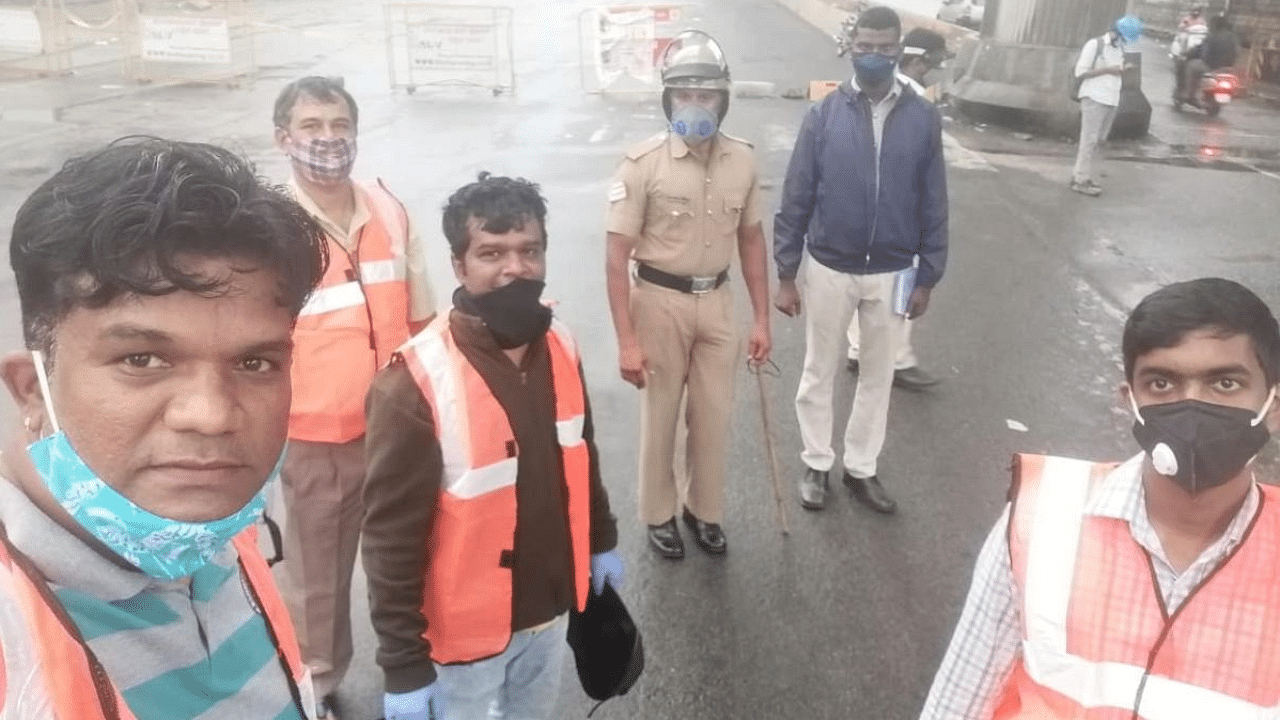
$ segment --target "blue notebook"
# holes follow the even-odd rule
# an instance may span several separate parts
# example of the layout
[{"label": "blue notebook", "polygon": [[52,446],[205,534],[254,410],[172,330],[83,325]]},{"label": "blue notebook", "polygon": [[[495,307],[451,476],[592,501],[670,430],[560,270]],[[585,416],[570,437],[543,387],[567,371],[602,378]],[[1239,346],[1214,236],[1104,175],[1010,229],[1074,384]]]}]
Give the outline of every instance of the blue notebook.
[{"label": "blue notebook", "polygon": [[892,301],[893,312],[900,315],[907,315],[909,300],[915,286],[917,271],[917,267],[911,266],[895,274]]}]

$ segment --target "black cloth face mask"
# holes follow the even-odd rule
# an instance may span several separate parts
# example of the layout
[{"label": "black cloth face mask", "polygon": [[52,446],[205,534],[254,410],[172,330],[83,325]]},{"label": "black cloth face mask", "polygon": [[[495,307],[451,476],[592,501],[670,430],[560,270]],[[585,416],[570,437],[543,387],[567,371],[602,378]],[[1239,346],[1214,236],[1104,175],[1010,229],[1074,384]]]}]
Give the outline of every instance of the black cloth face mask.
[{"label": "black cloth face mask", "polygon": [[1220,405],[1194,400],[1185,400],[1137,408],[1131,393],[1130,399],[1136,419],[1132,429],[1134,437],[1150,458],[1155,471],[1172,479],[1192,495],[1224,484],[1236,477],[1268,441],[1270,434],[1263,420],[1275,396],[1274,387],[1263,408],[1256,413],[1247,409]]},{"label": "black cloth face mask", "polygon": [[506,285],[482,294],[474,295],[461,286],[456,289],[453,298],[454,306],[466,313],[479,317],[489,329],[501,349],[512,349],[526,345],[546,333],[551,326],[552,310],[541,303],[540,297],[545,286],[544,281],[518,278]]}]

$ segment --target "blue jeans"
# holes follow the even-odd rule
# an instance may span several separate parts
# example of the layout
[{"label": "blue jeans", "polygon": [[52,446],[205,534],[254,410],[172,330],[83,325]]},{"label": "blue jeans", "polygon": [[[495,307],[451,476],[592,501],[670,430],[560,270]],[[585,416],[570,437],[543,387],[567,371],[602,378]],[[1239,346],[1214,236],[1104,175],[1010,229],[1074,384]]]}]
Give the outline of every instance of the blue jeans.
[{"label": "blue jeans", "polygon": [[556,705],[565,653],[568,616],[566,612],[541,629],[515,631],[506,650],[498,656],[463,665],[436,665],[437,681],[443,703],[442,720],[478,720],[486,718],[509,720],[548,720]]}]

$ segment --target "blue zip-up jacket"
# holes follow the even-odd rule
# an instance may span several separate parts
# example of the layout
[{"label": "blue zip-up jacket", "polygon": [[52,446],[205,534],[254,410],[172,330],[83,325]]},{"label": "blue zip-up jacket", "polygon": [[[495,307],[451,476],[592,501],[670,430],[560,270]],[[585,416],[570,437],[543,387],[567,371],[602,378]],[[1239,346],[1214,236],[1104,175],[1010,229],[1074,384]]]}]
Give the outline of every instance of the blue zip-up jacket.
[{"label": "blue zip-up jacket", "polygon": [[836,271],[857,274],[892,272],[908,268],[919,255],[916,285],[932,288],[944,274],[948,243],[948,205],[939,111],[906,86],[886,117],[881,149],[879,187],[877,192],[874,137],[870,101],[848,79],[807,113],[794,146],[774,226],[774,255],[780,280],[795,279],[806,243],[812,259]]}]

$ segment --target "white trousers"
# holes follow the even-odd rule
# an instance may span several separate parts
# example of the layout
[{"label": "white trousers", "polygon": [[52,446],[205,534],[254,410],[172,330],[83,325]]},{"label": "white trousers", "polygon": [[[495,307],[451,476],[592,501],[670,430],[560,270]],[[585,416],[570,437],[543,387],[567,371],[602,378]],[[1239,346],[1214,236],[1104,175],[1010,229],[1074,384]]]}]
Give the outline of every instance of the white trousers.
[{"label": "white trousers", "polygon": [[1117,112],[1117,107],[1103,104],[1088,97],[1081,99],[1081,128],[1077,155],[1073,173],[1073,181],[1081,183],[1093,179],[1093,165],[1099,145],[1105,142],[1109,135]]},{"label": "white trousers", "polygon": [[[894,365],[895,370],[904,370],[918,365],[918,360],[914,353],[910,338],[913,323],[908,319],[904,324],[895,358]],[[848,327],[848,352],[847,356],[849,360],[858,360],[860,355],[859,324],[856,312]]]},{"label": "white trousers", "polygon": [[796,399],[796,411],[804,448],[800,456],[806,467],[826,471],[834,467],[835,455],[832,445],[834,390],[834,376],[844,366],[846,333],[855,309],[858,317],[860,340],[860,369],[852,409],[845,429],[843,467],[854,477],[864,478],[876,475],[878,457],[884,442],[895,361],[907,319],[891,310],[895,273],[859,275],[837,272],[809,258],[804,271],[804,308],[806,315],[806,354]]}]

